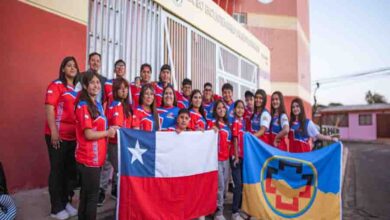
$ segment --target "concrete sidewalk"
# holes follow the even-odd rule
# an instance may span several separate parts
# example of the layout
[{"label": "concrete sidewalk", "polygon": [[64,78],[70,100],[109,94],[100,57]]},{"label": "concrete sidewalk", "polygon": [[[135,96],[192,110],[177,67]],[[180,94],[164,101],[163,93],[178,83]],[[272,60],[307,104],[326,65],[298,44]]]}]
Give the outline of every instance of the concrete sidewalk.
[{"label": "concrete sidewalk", "polygon": [[[12,196],[17,206],[17,216],[16,220],[51,220],[53,219],[49,216],[50,212],[50,200],[48,190],[48,188],[43,188],[41,189],[37,189],[19,192],[13,195]],[[105,203],[102,207],[98,207],[98,220],[111,220],[115,219],[115,211],[116,201],[107,194]],[[229,193],[225,202],[225,207],[224,214],[227,219],[230,219],[231,215],[232,193]],[[344,147],[343,153],[343,157],[342,172],[344,179],[345,170],[347,163],[348,154],[349,154],[348,148]],[[79,191],[77,189],[75,197],[72,205],[77,209],[78,205],[78,195]],[[70,219],[73,220],[77,219],[77,216]],[[111,192],[109,188],[108,192]]]}]

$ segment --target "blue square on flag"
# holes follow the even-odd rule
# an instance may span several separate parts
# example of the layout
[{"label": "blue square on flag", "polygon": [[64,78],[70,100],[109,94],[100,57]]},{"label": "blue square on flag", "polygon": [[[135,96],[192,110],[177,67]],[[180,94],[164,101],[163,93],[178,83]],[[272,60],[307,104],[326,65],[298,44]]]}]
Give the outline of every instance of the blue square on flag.
[{"label": "blue square on flag", "polygon": [[155,140],[156,140],[154,132],[145,132],[137,130],[124,129],[120,129],[119,131],[121,138],[119,138],[120,147],[121,161],[120,167],[123,174],[127,176],[152,177],[156,176],[155,175],[155,168],[156,146]]}]

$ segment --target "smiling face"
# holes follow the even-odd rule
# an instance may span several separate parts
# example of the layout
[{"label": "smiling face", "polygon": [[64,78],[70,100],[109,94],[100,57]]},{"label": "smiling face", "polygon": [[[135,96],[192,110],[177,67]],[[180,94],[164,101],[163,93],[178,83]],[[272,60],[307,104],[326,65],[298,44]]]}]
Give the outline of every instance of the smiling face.
[{"label": "smiling face", "polygon": [[246,106],[251,110],[255,109],[254,108],[254,97],[252,96],[247,96],[249,97],[245,97]]},{"label": "smiling face", "polygon": [[140,76],[141,74],[142,82],[144,83],[148,83],[151,79],[151,69],[147,66],[146,66],[142,68],[141,72]]},{"label": "smiling face", "polygon": [[148,106],[152,105],[152,104],[154,100],[154,92],[149,88],[148,87],[145,91],[145,93],[143,95],[143,105]]},{"label": "smiling face", "polygon": [[166,88],[163,95],[164,105],[164,107],[172,107],[174,102],[174,92],[171,87],[167,88]]},{"label": "smiling face", "polygon": [[293,102],[292,105],[292,111],[293,115],[297,117],[301,113],[301,109],[300,105],[296,102]]},{"label": "smiling face", "polygon": [[262,95],[258,94],[256,94],[254,98],[254,105],[259,108],[262,107],[264,97]]},{"label": "smiling face", "polygon": [[87,86],[84,85],[84,87],[87,91],[88,95],[93,98],[95,98],[99,93],[101,89],[101,84],[99,78],[95,76],[93,76],[93,78],[89,81]]},{"label": "smiling face", "polygon": [[219,102],[216,108],[216,112],[218,117],[221,118],[225,117],[226,113],[226,108],[225,104],[224,104],[221,102]]},{"label": "smiling face", "polygon": [[212,99],[213,94],[212,87],[210,86],[205,86],[204,91],[203,90],[204,99],[208,101]]},{"label": "smiling face", "polygon": [[89,65],[91,69],[96,71],[98,72],[100,68],[101,63],[100,56],[98,55],[93,55],[89,60]]},{"label": "smiling face", "polygon": [[280,99],[278,95],[277,94],[273,94],[271,98],[271,104],[274,109],[278,109],[280,106]]},{"label": "smiling face", "polygon": [[126,84],[122,83],[119,89],[118,90],[118,97],[123,100],[125,100],[127,97],[129,93],[129,89],[127,85],[126,87]]},{"label": "smiling face", "polygon": [[222,93],[224,101],[227,103],[230,103],[232,101],[233,91],[229,89],[224,89]]},{"label": "smiling face", "polygon": [[192,91],[192,86],[188,84],[187,84],[183,86],[182,89],[183,94],[185,97],[189,97]]},{"label": "smiling face", "polygon": [[65,65],[63,69],[62,67],[62,71],[66,74],[64,75],[68,78],[73,78],[77,75],[77,71],[76,64],[74,61],[75,60],[69,60]]},{"label": "smiling face", "polygon": [[177,128],[182,131],[187,129],[187,128],[189,124],[190,118],[188,114],[189,113],[183,113],[179,115],[178,114],[177,121]]},{"label": "smiling face", "polygon": [[193,106],[193,107],[198,108],[201,106],[202,102],[202,97],[201,93],[198,92],[194,94],[192,98],[191,102]]},{"label": "smiling face", "polygon": [[115,66],[115,67],[114,71],[117,77],[124,77],[124,76],[126,72],[126,67],[124,63],[120,62]]},{"label": "smiling face", "polygon": [[160,72],[160,78],[162,82],[167,84],[168,83],[170,82],[171,74],[170,70],[166,69],[164,69],[164,70]]},{"label": "smiling face", "polygon": [[236,115],[241,118],[242,117],[243,117],[245,111],[245,107],[242,102],[238,102],[237,105],[234,110]]}]

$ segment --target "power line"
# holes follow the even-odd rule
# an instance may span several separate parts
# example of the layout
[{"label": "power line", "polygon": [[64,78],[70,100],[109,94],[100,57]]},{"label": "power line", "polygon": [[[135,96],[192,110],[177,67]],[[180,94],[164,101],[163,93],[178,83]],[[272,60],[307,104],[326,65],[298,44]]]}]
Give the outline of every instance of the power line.
[{"label": "power line", "polygon": [[320,83],[320,84],[324,84],[336,82],[340,82],[342,80],[348,80],[362,77],[373,76],[381,76],[388,75],[390,70],[390,67],[384,67],[386,68],[382,68],[369,71],[362,72],[340,76],[321,79],[313,81],[313,84]]}]

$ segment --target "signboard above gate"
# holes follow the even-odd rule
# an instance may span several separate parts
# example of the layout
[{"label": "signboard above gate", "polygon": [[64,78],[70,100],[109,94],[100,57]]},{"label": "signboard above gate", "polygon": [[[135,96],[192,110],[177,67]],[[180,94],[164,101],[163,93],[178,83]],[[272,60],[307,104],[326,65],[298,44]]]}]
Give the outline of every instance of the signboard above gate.
[{"label": "signboard above gate", "polygon": [[270,54],[268,48],[263,44],[254,36],[237,22],[214,2],[210,0],[153,0],[161,5],[164,9],[174,14],[208,35],[217,41],[235,51],[244,57],[259,65],[260,68],[269,71],[270,60]]}]

